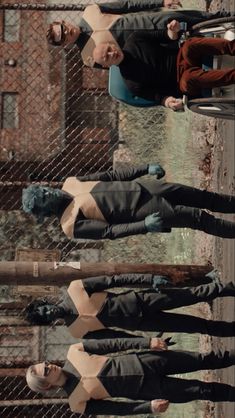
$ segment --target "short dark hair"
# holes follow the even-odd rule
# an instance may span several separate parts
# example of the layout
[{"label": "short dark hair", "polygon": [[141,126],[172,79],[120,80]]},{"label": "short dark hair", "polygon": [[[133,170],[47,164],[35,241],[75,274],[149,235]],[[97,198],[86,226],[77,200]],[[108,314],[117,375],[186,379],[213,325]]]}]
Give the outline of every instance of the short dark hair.
[{"label": "short dark hair", "polygon": [[30,214],[34,215],[39,223],[42,223],[44,220],[44,215],[43,215],[41,210],[40,209],[41,203],[43,200],[44,193],[43,192],[43,186],[39,185],[35,185],[33,184],[22,190],[22,203],[23,211],[29,214]]},{"label": "short dark hair", "polygon": [[46,319],[48,318],[44,318],[36,312],[36,309],[41,306],[43,306],[49,303],[51,303],[53,302],[49,302],[47,299],[43,298],[44,299],[37,299],[30,303],[25,309],[23,313],[25,319],[33,325],[49,325],[52,323]]}]

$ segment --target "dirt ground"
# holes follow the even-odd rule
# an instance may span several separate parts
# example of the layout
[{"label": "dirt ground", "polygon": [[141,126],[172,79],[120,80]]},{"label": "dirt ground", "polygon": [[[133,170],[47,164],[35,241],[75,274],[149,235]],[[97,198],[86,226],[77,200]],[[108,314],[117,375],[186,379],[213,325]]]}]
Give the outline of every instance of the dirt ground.
[{"label": "dirt ground", "polygon": [[[235,154],[235,132],[235,123],[230,121],[231,122],[219,123],[218,126],[218,140],[215,151],[215,161],[218,165],[218,176],[213,179],[214,183],[221,192],[235,194],[235,170],[234,166]],[[222,274],[222,279],[227,282],[235,279],[235,240],[221,240],[217,239],[215,245],[215,249],[212,258],[213,265],[219,268]],[[235,320],[235,307],[234,298],[227,299],[218,299],[214,305],[213,310],[215,318],[221,318],[227,320]],[[218,405],[216,409],[216,417],[221,418],[235,418],[235,405],[226,403],[228,404]],[[235,372],[234,368],[228,368],[217,374],[221,381],[235,385]],[[235,349],[235,338],[226,338],[224,341],[216,339],[212,341],[213,345],[229,349]],[[232,217],[235,222],[235,216]]]},{"label": "dirt ground", "polygon": [[[217,191],[221,193],[235,194],[235,125],[234,121],[217,120],[217,121],[210,120],[208,123],[208,132],[212,146],[211,169],[209,184],[210,189]],[[231,280],[235,280],[235,240],[223,240],[218,238],[211,241],[206,242],[203,247],[203,251],[208,255],[211,263],[221,271],[221,277],[223,281],[227,282]],[[228,298],[224,299],[217,299],[212,308],[212,316],[214,319],[235,320],[235,307],[234,298]],[[205,414],[205,418],[213,417],[218,418],[235,418],[235,407],[234,403],[219,403],[215,405],[208,403],[208,408]],[[218,381],[235,385],[235,367],[222,370],[208,376],[209,380],[214,378]],[[235,337],[223,339],[215,338],[209,339],[207,336],[207,340],[202,340],[202,344],[206,343],[211,344],[213,348],[217,348],[235,349]],[[235,9],[233,0],[220,0],[222,1],[211,0],[209,11],[219,10],[223,8],[227,10],[233,10]],[[235,215],[229,215],[225,219],[235,220]],[[203,8],[205,8],[205,2],[202,2]]]}]

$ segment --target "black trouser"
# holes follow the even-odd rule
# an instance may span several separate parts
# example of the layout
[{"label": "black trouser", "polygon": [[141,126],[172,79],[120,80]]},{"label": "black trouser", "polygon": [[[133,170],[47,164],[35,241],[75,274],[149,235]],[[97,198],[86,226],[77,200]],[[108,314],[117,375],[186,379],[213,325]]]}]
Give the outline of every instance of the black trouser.
[{"label": "black trouser", "polygon": [[[177,374],[210,369],[218,369],[231,366],[235,364],[235,353],[234,350],[230,352],[226,351],[225,352],[219,351],[216,353],[213,351],[207,354],[202,354],[194,352],[168,351],[153,352],[138,354],[140,360],[144,371],[145,379],[143,384],[140,390],[139,397],[145,400],[150,400],[160,398],[169,400],[171,402],[180,403],[189,402],[193,400],[230,401],[235,401],[235,388],[229,385],[216,383],[207,383],[197,380],[188,380],[168,377],[167,375]],[[159,379],[160,381],[160,390],[159,387]]]},{"label": "black trouser", "polygon": [[232,322],[207,320],[202,318],[191,315],[161,312],[156,314],[153,316],[144,316],[139,322],[135,328],[137,330],[145,331],[166,332],[178,332],[191,334],[196,333],[205,334],[213,336],[228,337],[235,336],[235,321]]},{"label": "black trouser", "polygon": [[135,325],[137,330],[150,331],[181,332],[194,333],[198,332],[204,334],[222,336],[235,336],[235,322],[217,321],[206,320],[189,315],[161,312],[163,310],[167,310],[195,304],[199,302],[207,302],[219,297],[226,297],[231,296],[235,297],[235,284],[231,282],[227,284],[223,284],[217,281],[213,281],[210,283],[201,285],[194,287],[176,288],[178,287],[166,288],[161,288],[158,292],[140,291],[136,293],[143,315]]},{"label": "black trouser", "polygon": [[209,283],[197,286],[180,288],[181,287],[163,287],[157,291],[140,291],[136,292],[137,296],[142,307],[143,314],[153,315],[161,310],[167,310],[195,304],[199,302],[207,302],[219,297],[228,297],[230,296],[235,297],[235,284],[232,282],[225,284],[223,284],[216,280]]},{"label": "black trouser", "polygon": [[143,218],[148,215],[155,212],[159,212],[163,222],[163,226],[167,228],[176,227],[186,227],[203,231],[209,234],[226,238],[235,238],[235,222],[228,221],[216,218],[201,209],[207,209],[213,212],[228,213],[235,213],[235,197],[206,191],[183,185],[174,183],[162,183],[156,180],[141,181],[141,183],[147,190],[143,192],[142,205],[138,210],[136,214],[138,218]]},{"label": "black trouser", "polygon": [[202,11],[190,10],[176,10],[172,11],[167,11],[154,13],[148,12],[148,14],[151,14],[151,19],[156,29],[165,28],[167,24],[172,20],[176,19],[178,21],[183,22],[187,22],[189,27],[206,20],[215,19],[217,18],[233,16],[235,12],[229,12],[223,11],[221,12],[219,11],[215,13],[210,13]]}]

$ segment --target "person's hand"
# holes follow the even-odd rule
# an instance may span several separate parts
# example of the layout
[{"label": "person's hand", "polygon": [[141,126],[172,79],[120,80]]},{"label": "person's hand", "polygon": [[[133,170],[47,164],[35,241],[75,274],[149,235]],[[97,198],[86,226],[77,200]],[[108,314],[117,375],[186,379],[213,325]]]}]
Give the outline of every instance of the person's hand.
[{"label": "person's hand", "polygon": [[171,96],[168,96],[164,101],[163,105],[167,108],[168,108],[174,111],[181,110],[185,109],[184,108],[183,101],[181,98],[175,98]]},{"label": "person's hand", "polygon": [[162,219],[160,216],[159,212],[146,216],[148,217],[145,217],[145,226],[147,230],[147,232],[161,232],[162,230],[163,224]]},{"label": "person's hand", "polygon": [[171,284],[171,283],[170,279],[166,276],[156,275],[153,276],[153,281],[152,286],[154,289],[158,291],[158,287],[161,286],[166,286],[170,284]]},{"label": "person's hand", "polygon": [[178,34],[180,30],[180,22],[176,20],[172,20],[171,22],[167,24],[167,33],[170,39],[173,40],[177,40],[178,38]]},{"label": "person's hand", "polygon": [[168,349],[167,342],[161,338],[153,337],[150,341],[150,349],[153,350],[159,351],[163,351]]},{"label": "person's hand", "polygon": [[169,401],[167,400],[161,399],[151,400],[151,409],[153,414],[158,413],[162,413],[166,411],[169,405]]},{"label": "person's hand", "polygon": [[182,7],[182,2],[181,4],[180,0],[163,0],[163,7],[165,7],[171,9],[176,9],[180,7]]},{"label": "person's hand", "polygon": [[165,176],[165,171],[161,166],[160,164],[149,164],[148,167],[148,174],[151,175],[156,175],[158,180],[159,179],[160,179]]}]

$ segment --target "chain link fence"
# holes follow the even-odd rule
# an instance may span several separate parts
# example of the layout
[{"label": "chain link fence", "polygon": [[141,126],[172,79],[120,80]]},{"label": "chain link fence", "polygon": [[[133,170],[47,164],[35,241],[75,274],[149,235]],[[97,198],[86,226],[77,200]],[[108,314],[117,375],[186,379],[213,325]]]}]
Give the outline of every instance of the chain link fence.
[{"label": "chain link fence", "polygon": [[[109,169],[114,165],[159,162],[167,169],[168,180],[199,185],[204,178],[203,172],[198,170],[198,163],[206,151],[191,142],[193,116],[188,113],[175,115],[166,112],[162,109],[135,109],[119,104],[108,95],[107,88],[108,75],[105,70],[90,69],[83,66],[78,49],[74,46],[65,48],[48,46],[45,35],[49,22],[64,19],[77,25],[81,11],[76,10],[89,3],[76,1],[69,5],[54,5],[48,0],[43,6],[40,1],[27,1],[19,10],[13,1],[8,1],[9,7],[0,11],[0,47],[1,51],[0,92],[0,190],[0,257],[1,261],[37,259],[46,260],[57,259],[75,261],[96,261],[143,262],[191,263],[196,257],[193,248],[194,232],[178,230],[169,236],[160,235],[156,237],[142,236],[125,238],[112,243],[81,240],[70,241],[63,235],[56,219],[48,219],[41,225],[37,225],[34,220],[21,211],[21,189],[34,181],[47,185],[58,186],[69,176],[81,175]],[[48,398],[33,394],[25,385],[24,376],[26,366],[44,359],[63,362],[68,347],[73,341],[64,327],[28,327],[21,315],[24,307],[32,297],[47,296],[57,299],[62,296],[57,288],[36,288],[1,286],[0,291],[1,342],[0,353],[0,416],[4,418],[49,417],[74,417],[64,399],[59,397]],[[183,341],[185,349],[198,344],[197,337],[177,337],[179,344]],[[203,132],[205,122],[194,115],[195,129]],[[196,416],[194,407],[188,405],[187,416]],[[182,417],[181,411],[176,408],[174,418]],[[33,3],[35,10],[28,10]]]}]

